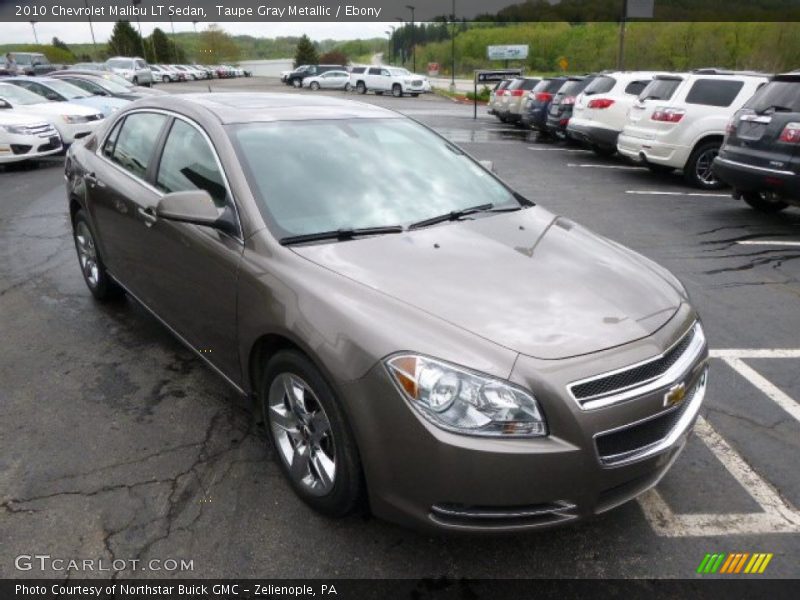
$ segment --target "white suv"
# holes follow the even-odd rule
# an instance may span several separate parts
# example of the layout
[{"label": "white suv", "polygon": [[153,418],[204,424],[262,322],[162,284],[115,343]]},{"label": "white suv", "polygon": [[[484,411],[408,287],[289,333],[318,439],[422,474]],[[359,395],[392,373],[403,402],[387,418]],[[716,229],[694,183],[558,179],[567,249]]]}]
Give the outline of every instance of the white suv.
[{"label": "white suv", "polygon": [[623,155],[646,165],[655,172],[666,172],[682,168],[686,182],[696,187],[715,190],[723,185],[712,172],[712,164],[723,141],[728,121],[768,78],[759,73],[724,71],[713,69],[700,69],[689,73],[657,76],[643,91],[629,112],[627,122],[618,139],[617,150]]},{"label": "white suv", "polygon": [[658,73],[651,72],[612,72],[598,75],[576,99],[571,119],[567,128],[567,135],[571,138],[585,143],[600,156],[612,156],[617,151],[617,140],[626,123],[628,113],[639,95]]},{"label": "white suv", "polygon": [[134,85],[150,87],[153,82],[153,77],[152,72],[144,59],[139,57],[115,57],[107,60],[106,65],[111,71],[123,77]]},{"label": "white suv", "polygon": [[403,68],[382,66],[356,66],[351,69],[350,76],[350,86],[360,94],[364,94],[368,91],[373,91],[377,94],[390,93],[396,97],[400,97],[407,93],[413,97],[431,90],[429,82],[423,76],[414,74]]}]

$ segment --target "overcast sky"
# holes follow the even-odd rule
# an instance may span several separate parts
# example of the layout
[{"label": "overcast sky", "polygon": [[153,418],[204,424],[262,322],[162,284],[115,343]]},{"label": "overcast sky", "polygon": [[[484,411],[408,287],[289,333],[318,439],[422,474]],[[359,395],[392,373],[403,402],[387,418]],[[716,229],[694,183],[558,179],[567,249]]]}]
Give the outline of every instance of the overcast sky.
[{"label": "overcast sky", "polygon": [[[218,23],[222,28],[233,35],[242,34],[269,38],[307,34],[314,40],[331,39],[350,39],[380,37],[385,37],[387,28],[398,23],[340,22],[323,22],[311,23],[289,22],[263,22],[259,23]],[[84,22],[65,23],[45,22],[38,22],[35,27],[40,43],[49,43],[54,36],[67,43],[91,43],[92,39],[88,23]],[[0,27],[0,38],[3,43],[34,43],[33,31],[29,23],[1,22]],[[107,41],[114,26],[113,22],[92,23],[98,44]],[[165,32],[170,33],[170,22],[161,23],[142,22],[141,26],[143,35],[149,35],[154,27],[161,27]],[[192,24],[175,22],[175,32],[190,31],[194,30]],[[198,32],[206,28],[209,23],[198,23],[197,28]]]}]

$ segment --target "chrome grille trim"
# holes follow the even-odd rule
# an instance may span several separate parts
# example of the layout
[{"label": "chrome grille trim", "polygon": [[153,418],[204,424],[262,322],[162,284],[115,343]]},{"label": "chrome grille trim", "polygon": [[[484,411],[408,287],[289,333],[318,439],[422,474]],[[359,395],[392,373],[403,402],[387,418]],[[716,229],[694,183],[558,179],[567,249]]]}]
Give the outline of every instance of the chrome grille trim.
[{"label": "chrome grille trim", "polygon": [[[680,378],[704,352],[706,345],[706,340],[702,327],[699,322],[695,322],[684,335],[683,335],[663,353],[659,355],[638,363],[570,383],[567,387],[571,396],[582,410],[591,410],[601,408],[636,398],[672,384]],[[578,397],[574,391],[575,387],[625,373],[660,361],[674,349],[686,341],[688,335],[690,338],[685,350],[665,371],[627,386],[617,388],[594,396]]]}]

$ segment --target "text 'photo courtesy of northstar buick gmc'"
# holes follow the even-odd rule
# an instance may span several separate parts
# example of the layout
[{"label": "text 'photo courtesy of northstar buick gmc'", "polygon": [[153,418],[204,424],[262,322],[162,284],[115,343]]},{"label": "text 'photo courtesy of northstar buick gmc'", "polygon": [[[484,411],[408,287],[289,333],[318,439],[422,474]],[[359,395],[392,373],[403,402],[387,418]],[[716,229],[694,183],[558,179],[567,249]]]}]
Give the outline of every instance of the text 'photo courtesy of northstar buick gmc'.
[{"label": "text 'photo courtesy of northstar buick gmc'", "polygon": [[571,523],[610,510],[656,485],[683,449],[706,392],[708,351],[703,328],[682,284],[667,269],[542,207],[538,198],[524,198],[469,155],[427,127],[385,108],[317,95],[216,93],[146,97],[111,115],[85,142],[71,146],[65,162],[67,195],[77,255],[86,285],[99,302],[131,295],[241,394],[251,397],[285,478],[302,500],[321,513],[337,518],[365,505],[376,516],[413,527],[445,531],[517,531]]}]

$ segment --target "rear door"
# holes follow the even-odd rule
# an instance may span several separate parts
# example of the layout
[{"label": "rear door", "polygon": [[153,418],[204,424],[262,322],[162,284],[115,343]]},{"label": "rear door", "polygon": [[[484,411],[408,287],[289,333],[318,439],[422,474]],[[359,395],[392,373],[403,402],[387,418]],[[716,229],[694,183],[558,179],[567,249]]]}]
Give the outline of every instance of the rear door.
[{"label": "rear door", "polygon": [[800,131],[800,74],[778,75],[758,91],[731,120],[725,146],[726,158],[755,166],[771,169],[786,169],[790,164],[793,157],[800,156],[800,140],[794,132]]}]

